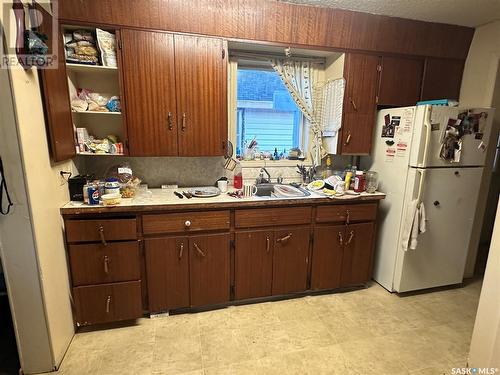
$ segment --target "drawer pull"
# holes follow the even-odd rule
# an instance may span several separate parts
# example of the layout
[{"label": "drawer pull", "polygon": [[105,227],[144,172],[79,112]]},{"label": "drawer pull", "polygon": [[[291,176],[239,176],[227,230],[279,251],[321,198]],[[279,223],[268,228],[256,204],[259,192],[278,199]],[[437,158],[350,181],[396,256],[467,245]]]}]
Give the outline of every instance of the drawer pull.
[{"label": "drawer pull", "polygon": [[199,246],[195,243],[193,243],[193,245],[197,251],[200,256],[205,257],[206,255]]},{"label": "drawer pull", "polygon": [[291,238],[292,237],[292,233],[289,233],[289,234],[281,238],[277,239],[278,244],[280,242],[285,242]]},{"label": "drawer pull", "polygon": [[266,240],[266,250],[268,254],[270,251],[270,239],[267,235]]},{"label": "drawer pull", "polygon": [[185,227],[188,228],[191,226],[191,221],[187,220],[185,222]]},{"label": "drawer pull", "polygon": [[167,119],[168,124],[168,128],[169,130],[173,130],[173,126],[172,113],[170,112],[168,112]]},{"label": "drawer pull", "polygon": [[107,245],[105,238],[104,232],[104,228],[101,224],[98,229],[99,234],[101,241],[104,246],[108,246]]},{"label": "drawer pull", "polygon": [[354,237],[355,234],[353,230],[351,230],[350,233],[349,238],[346,244],[347,245],[349,245]]},{"label": "drawer pull", "polygon": [[343,245],[343,237],[341,232],[338,232],[338,236],[339,244],[342,245]]},{"label": "drawer pull", "polygon": [[183,255],[184,248],[184,244],[182,243],[180,244],[179,255],[179,260],[181,260]]},{"label": "drawer pull", "polygon": [[350,98],[350,101],[355,112],[356,110],[357,112],[357,106],[353,98]]},{"label": "drawer pull", "polygon": [[350,210],[346,210],[346,224],[349,224],[350,222]]},{"label": "drawer pull", "polygon": [[111,297],[112,296],[108,295],[106,301],[106,313],[110,313],[110,309]]},{"label": "drawer pull", "polygon": [[106,256],[104,256],[103,262],[104,266],[104,270],[105,274],[109,274],[109,258],[106,254]]}]

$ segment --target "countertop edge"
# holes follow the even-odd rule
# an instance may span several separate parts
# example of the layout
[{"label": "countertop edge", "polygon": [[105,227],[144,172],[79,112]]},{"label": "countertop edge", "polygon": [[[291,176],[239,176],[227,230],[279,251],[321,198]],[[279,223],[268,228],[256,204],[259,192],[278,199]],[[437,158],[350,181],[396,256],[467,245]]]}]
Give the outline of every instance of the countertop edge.
[{"label": "countertop edge", "polygon": [[319,198],[295,199],[247,201],[235,199],[235,202],[205,202],[186,204],[181,203],[177,204],[128,205],[110,207],[96,206],[95,208],[87,206],[83,208],[77,207],[63,207],[59,209],[62,216],[79,215],[107,214],[122,213],[146,213],[172,211],[189,211],[203,209],[224,209],[245,208],[278,207],[300,205],[315,205],[319,204],[332,205],[347,204],[371,201],[377,201],[385,199],[385,195],[378,194],[371,196],[365,195],[347,199],[326,199],[323,197]]}]

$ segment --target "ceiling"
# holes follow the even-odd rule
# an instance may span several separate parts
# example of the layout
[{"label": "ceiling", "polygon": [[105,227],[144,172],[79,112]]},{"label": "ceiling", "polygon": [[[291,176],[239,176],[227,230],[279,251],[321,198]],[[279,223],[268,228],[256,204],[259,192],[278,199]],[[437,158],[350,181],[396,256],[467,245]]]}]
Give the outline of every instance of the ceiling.
[{"label": "ceiling", "polygon": [[397,17],[426,21],[453,24],[474,27],[482,25],[500,19],[500,0],[286,0],[286,2],[297,3],[329,7]]}]

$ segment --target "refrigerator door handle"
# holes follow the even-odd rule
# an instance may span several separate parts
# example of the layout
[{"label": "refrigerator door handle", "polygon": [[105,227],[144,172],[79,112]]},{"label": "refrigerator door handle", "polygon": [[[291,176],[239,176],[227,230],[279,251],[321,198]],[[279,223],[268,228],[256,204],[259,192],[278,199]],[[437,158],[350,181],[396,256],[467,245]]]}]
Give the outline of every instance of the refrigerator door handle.
[{"label": "refrigerator door handle", "polygon": [[431,125],[431,115],[432,107],[428,106],[426,109],[426,112],[424,118],[424,125],[426,133],[422,160],[422,166],[425,167],[427,166],[428,158],[428,151],[431,135],[432,126]]},{"label": "refrigerator door handle", "polygon": [[417,168],[417,171],[420,175],[420,179],[419,184],[417,198],[417,204],[419,208],[423,199],[423,193],[425,181],[426,174],[426,170],[418,170]]}]

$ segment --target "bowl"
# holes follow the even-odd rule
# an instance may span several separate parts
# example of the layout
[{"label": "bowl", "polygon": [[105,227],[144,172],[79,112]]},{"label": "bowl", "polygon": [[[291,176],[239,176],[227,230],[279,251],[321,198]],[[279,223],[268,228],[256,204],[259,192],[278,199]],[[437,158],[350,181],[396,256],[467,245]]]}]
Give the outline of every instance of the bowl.
[{"label": "bowl", "polygon": [[114,206],[118,205],[121,201],[121,196],[119,193],[116,193],[112,194],[104,194],[102,197],[102,201],[104,206]]}]

